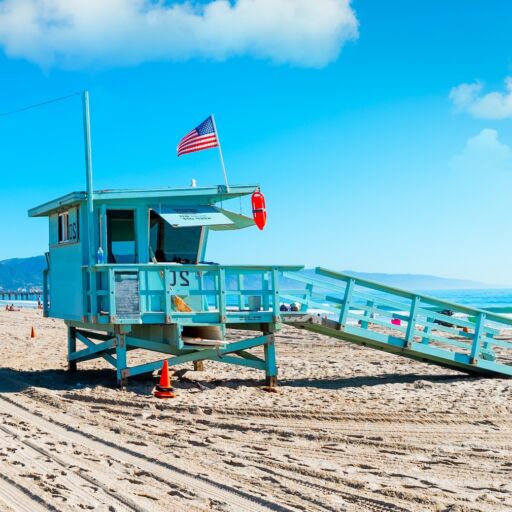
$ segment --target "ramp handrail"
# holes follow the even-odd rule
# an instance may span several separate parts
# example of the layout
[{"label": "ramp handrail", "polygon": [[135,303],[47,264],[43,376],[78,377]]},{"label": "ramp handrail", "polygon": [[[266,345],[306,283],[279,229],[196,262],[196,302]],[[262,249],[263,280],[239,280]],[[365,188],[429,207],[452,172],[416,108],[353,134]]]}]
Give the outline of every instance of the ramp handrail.
[{"label": "ramp handrail", "polygon": [[[430,360],[438,363],[473,371],[491,372],[512,375],[512,319],[481,309],[464,306],[419,293],[411,292],[354,276],[318,267],[313,276],[305,273],[285,273],[288,279],[295,280],[306,286],[309,293],[308,298],[287,295],[287,300],[297,300],[303,307],[308,302],[318,308],[323,305],[325,324],[336,331],[336,338],[342,331],[349,340],[363,343],[370,340],[375,347],[396,352],[401,349],[403,355]],[[508,340],[504,335],[504,329],[510,330]],[[289,317],[292,324],[294,317]]]},{"label": "ramp handrail", "polygon": [[485,310],[462,305],[441,299],[436,298],[425,294],[412,292],[387,285],[363,278],[360,278],[349,274],[345,274],[320,267],[316,267],[315,272],[319,275],[329,277],[346,282],[353,278],[357,283],[376,290],[393,294],[406,298],[412,299],[416,296],[421,296],[424,301],[427,301],[444,309],[455,309],[461,312],[476,316],[480,313],[485,313],[488,319],[507,324],[512,326],[512,318],[508,318],[498,314]]}]

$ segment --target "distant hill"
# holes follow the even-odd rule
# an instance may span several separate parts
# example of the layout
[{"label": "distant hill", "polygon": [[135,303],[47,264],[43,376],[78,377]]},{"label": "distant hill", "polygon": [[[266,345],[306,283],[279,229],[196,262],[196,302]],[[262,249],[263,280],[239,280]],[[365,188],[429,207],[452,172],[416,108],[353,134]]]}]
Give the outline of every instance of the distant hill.
[{"label": "distant hill", "polygon": [[17,258],[0,261],[0,288],[7,290],[16,290],[19,288],[33,288],[42,286],[42,272],[46,265],[45,256],[37,256],[26,258]]},{"label": "distant hill", "polygon": [[[419,274],[401,274],[369,273],[345,270],[340,272],[388,285],[409,290],[434,290],[467,289],[498,288],[497,286],[475,281],[444,278],[435,276]],[[42,287],[42,271],[46,266],[44,255],[27,258],[17,258],[0,261],[0,288],[8,290],[14,290],[21,288]],[[305,273],[313,273],[314,269],[307,269]]]},{"label": "distant hill", "polygon": [[452,279],[429,275],[417,274],[395,274],[358,272],[350,270],[346,270],[341,273],[353,275],[360,278],[375,281],[386,285],[409,290],[422,290],[473,289],[500,288],[496,285],[468,280]]},{"label": "distant hill", "polygon": [[[407,290],[420,291],[449,290],[476,289],[503,288],[506,286],[499,286],[481,282],[468,280],[454,279],[422,274],[398,274],[376,273],[369,273],[350,270],[341,270],[340,272],[344,274],[348,274],[358,278],[365,279],[386,285]],[[305,272],[310,275],[314,273],[314,269],[306,269]]]}]

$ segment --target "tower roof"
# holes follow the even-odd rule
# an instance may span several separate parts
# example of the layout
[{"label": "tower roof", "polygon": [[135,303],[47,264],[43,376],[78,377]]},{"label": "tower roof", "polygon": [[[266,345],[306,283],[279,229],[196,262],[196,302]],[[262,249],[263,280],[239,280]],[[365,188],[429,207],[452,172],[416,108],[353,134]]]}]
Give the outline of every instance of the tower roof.
[{"label": "tower roof", "polygon": [[[201,187],[146,189],[110,189],[93,192],[93,202],[109,203],[113,204],[118,201],[135,200],[152,204],[161,202],[178,204],[182,202],[186,204],[193,202],[199,204],[213,204],[230,199],[251,194],[257,189],[259,185],[241,185],[229,186],[229,192],[224,184],[215,186]],[[79,204],[85,202],[87,198],[85,191],[70,193],[30,209],[27,214],[31,217],[43,217]]]}]

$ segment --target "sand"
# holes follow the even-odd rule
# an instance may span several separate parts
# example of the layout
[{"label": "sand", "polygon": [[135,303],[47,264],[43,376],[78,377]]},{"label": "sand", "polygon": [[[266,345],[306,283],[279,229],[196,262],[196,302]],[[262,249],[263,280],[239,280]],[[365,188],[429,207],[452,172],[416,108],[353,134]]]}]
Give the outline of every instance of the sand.
[{"label": "sand", "polygon": [[[155,378],[134,379],[125,390],[116,389],[113,371],[102,361],[85,362],[74,375],[66,371],[66,330],[62,321],[42,318],[41,311],[0,312],[0,509],[10,511],[67,510],[216,511],[274,510],[283,511],[512,511],[512,380],[476,378],[295,329],[285,327],[277,337],[280,388],[277,394],[262,391],[262,372],[208,362],[203,372],[193,372],[191,363],[173,378],[178,398],[161,402],[151,396]],[[34,326],[38,337],[30,339],[30,327]],[[230,339],[241,338],[241,333],[230,331]]]}]

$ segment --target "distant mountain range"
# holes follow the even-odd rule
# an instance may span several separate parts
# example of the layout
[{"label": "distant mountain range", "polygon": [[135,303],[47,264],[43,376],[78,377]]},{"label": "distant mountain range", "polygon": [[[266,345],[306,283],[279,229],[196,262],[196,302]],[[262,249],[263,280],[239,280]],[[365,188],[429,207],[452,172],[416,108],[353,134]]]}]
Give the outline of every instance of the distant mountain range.
[{"label": "distant mountain range", "polygon": [[422,274],[399,274],[371,273],[359,272],[350,270],[346,270],[341,273],[353,275],[360,278],[378,282],[387,285],[408,290],[423,291],[427,290],[470,289],[503,288],[506,286],[500,286],[469,280],[454,279]]},{"label": "distant mountain range", "polygon": [[[420,274],[399,274],[369,273],[346,270],[341,272],[391,286],[410,290],[433,290],[466,289],[499,288],[498,286],[469,280],[452,279]],[[42,286],[42,272],[46,265],[44,255],[27,258],[17,258],[0,261],[0,288],[7,290],[16,290],[20,288],[30,288]],[[312,273],[313,269],[307,269],[306,273]]]},{"label": "distant mountain range", "polygon": [[7,290],[16,290],[20,288],[24,288],[28,289],[42,286],[42,272],[46,265],[45,256],[36,256],[27,258],[17,258],[0,261],[0,288]]}]

